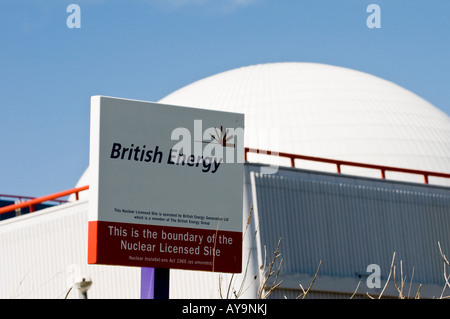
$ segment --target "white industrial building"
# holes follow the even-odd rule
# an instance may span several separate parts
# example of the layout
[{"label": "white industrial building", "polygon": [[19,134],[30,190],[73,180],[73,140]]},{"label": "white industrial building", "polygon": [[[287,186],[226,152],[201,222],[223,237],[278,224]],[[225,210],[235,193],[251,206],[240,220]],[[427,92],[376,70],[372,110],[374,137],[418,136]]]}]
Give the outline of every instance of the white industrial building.
[{"label": "white industrial building", "polygon": [[[306,289],[313,280],[320,262],[320,269],[307,297],[315,298],[356,298],[379,295],[388,277],[394,252],[398,279],[401,268],[409,289],[404,294],[415,295],[420,284],[420,297],[439,298],[446,283],[443,274],[444,267],[438,244],[450,256],[450,118],[430,103],[395,84],[368,74],[340,67],[310,63],[272,63],[245,67],[225,72],[197,81],[163,98],[160,103],[245,113],[246,121],[245,146],[252,149],[269,150],[283,156],[272,156],[248,153],[243,180],[244,184],[243,222],[252,221],[244,236],[243,273],[238,275],[172,270],[170,276],[170,298],[235,298],[234,292],[244,298],[256,298],[263,275],[261,268],[267,251],[267,265],[281,237],[280,253],[283,260],[278,278],[281,283],[271,294],[272,298],[296,298],[301,292],[299,284]],[[87,227],[89,191],[83,191],[78,201],[72,195],[71,202],[0,221],[0,275],[4,284],[0,285],[0,298],[78,298],[77,292],[70,290],[76,277],[89,276],[93,283],[88,293],[90,298],[140,298],[141,269],[134,267],[87,265]],[[367,287],[368,265],[378,265],[381,272],[381,288]],[[398,293],[391,279],[384,293],[384,297],[397,297]],[[89,168],[74,187],[89,185]],[[443,295],[450,295],[448,286]]]}]

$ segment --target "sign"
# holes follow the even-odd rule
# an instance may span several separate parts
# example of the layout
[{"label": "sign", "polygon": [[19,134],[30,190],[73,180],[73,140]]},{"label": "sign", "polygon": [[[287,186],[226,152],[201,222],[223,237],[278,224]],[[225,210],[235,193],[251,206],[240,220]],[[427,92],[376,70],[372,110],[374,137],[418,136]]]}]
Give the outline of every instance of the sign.
[{"label": "sign", "polygon": [[243,173],[244,153],[243,140],[244,115],[240,114],[97,96],[91,97],[90,180],[88,264],[100,264],[196,270],[237,273],[241,272],[242,252]]}]

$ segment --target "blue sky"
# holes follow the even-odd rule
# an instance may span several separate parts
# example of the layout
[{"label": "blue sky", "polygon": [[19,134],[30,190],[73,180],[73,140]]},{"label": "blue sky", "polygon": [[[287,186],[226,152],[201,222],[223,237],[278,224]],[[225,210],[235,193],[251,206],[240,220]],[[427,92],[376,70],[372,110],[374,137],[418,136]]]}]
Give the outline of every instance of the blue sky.
[{"label": "blue sky", "polygon": [[[40,196],[72,188],[89,164],[89,102],[92,95],[104,95],[151,101],[157,101],[169,93],[194,81],[230,69],[253,64],[284,61],[317,62],[347,67],[369,73],[396,83],[426,99],[450,115],[450,1],[445,0],[152,0],[0,0],[0,134],[2,141],[0,157],[0,194]],[[366,11],[368,4],[378,4],[381,11],[381,29],[369,29],[365,21],[369,15]],[[68,29],[66,21],[70,14],[66,10],[71,2],[80,6],[81,28]]]}]

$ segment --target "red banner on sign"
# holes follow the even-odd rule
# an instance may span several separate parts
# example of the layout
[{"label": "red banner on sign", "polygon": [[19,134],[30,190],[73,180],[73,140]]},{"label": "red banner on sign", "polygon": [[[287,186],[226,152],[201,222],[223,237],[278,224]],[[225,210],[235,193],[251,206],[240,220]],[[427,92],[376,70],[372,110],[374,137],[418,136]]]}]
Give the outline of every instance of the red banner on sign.
[{"label": "red banner on sign", "polygon": [[240,273],[242,264],[242,232],[238,232],[176,227],[97,221],[89,221],[88,264],[100,264],[147,267],[193,270],[236,273]]}]

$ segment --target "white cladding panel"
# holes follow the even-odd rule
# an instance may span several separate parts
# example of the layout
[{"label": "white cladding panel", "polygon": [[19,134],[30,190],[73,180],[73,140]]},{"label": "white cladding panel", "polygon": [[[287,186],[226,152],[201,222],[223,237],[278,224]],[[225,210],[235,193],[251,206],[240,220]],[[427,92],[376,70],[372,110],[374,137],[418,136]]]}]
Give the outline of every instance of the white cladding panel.
[{"label": "white cladding panel", "polygon": [[[87,265],[87,225],[88,201],[81,201],[62,205],[7,220],[0,223],[0,273],[3,281],[0,287],[0,298],[65,298],[76,276],[88,276],[94,281],[88,292],[88,298],[139,298],[140,292],[140,268]],[[73,290],[68,294],[68,298],[78,298],[78,292]]]}]

